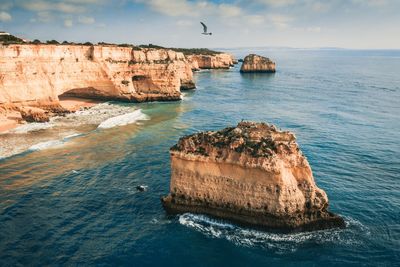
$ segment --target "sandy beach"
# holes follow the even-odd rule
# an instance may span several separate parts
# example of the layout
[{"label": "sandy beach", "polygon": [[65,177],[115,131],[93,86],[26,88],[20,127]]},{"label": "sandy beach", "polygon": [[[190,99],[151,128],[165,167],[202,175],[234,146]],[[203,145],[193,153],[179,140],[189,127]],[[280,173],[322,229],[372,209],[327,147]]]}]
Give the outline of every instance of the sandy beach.
[{"label": "sandy beach", "polygon": [[72,97],[60,97],[59,100],[61,106],[71,111],[72,112],[74,112],[78,110],[83,107],[91,107],[95,105],[104,102],[98,100],[88,99]]},{"label": "sandy beach", "polygon": [[5,114],[0,114],[0,133],[8,131],[20,125],[21,117],[20,113],[16,111],[9,111]]},{"label": "sandy beach", "polygon": [[[60,97],[59,101],[61,106],[73,112],[77,112],[80,108],[84,107],[86,108],[91,107],[102,102],[97,100],[79,98],[71,97]],[[25,123],[21,118],[21,114],[17,111],[8,111],[4,114],[0,114],[0,134],[11,130]]]}]

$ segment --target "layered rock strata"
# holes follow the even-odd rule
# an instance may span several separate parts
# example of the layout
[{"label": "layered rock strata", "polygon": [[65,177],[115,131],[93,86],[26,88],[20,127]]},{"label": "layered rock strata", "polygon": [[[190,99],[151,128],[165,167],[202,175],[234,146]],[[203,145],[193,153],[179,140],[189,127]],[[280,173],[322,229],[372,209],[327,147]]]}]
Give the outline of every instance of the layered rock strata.
[{"label": "layered rock strata", "polygon": [[328,211],[328,199],[326,193],[316,186],[309,163],[300,150],[293,133],[278,131],[274,126],[263,123],[241,122],[235,127],[229,127],[220,131],[198,133],[181,138],[178,143],[170,149],[171,159],[171,171],[170,194],[162,199],[163,204],[167,211],[174,213],[190,212],[207,214],[245,224],[273,229],[288,230],[315,230],[336,227],[344,227],[344,222],[342,218]]},{"label": "layered rock strata", "polygon": [[276,64],[268,58],[254,54],[250,54],[244,58],[240,71],[240,72],[244,73],[259,72],[272,73],[276,72]]},{"label": "layered rock strata", "polygon": [[217,53],[219,54],[211,55],[186,55],[187,60],[191,64],[191,68],[194,70],[205,69],[228,69],[233,66],[237,63],[233,56],[231,54],[223,53]]},{"label": "layered rock strata", "polygon": [[7,103],[49,101],[57,102],[59,94],[69,95],[111,100],[133,101],[176,100],[180,99],[180,89],[188,89],[194,87],[191,67],[182,53],[164,49],[139,49],[127,47],[110,46],[58,45],[16,45],[0,46],[0,104]]}]

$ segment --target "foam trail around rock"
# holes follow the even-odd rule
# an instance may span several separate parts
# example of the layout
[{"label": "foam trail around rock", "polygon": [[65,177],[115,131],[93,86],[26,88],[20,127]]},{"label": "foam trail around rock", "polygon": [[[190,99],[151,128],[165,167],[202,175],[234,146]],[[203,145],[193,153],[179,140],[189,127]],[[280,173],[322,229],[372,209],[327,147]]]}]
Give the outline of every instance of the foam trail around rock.
[{"label": "foam trail around rock", "polygon": [[359,222],[351,218],[346,218],[347,229],[333,229],[310,232],[291,233],[287,234],[275,232],[266,232],[249,228],[243,228],[222,220],[216,219],[203,215],[186,213],[178,216],[178,220],[181,225],[192,229],[212,238],[220,238],[225,239],[239,246],[252,247],[260,247],[266,249],[271,249],[278,254],[297,251],[296,250],[304,244],[311,243],[325,244],[330,243],[338,243],[352,245],[356,244],[358,239],[357,235],[369,234],[369,229]]}]

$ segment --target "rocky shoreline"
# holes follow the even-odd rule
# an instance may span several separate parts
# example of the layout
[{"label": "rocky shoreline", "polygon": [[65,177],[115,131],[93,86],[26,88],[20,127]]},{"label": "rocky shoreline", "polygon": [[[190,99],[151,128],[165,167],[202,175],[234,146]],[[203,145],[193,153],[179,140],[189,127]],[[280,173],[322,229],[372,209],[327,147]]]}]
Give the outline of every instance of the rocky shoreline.
[{"label": "rocky shoreline", "polygon": [[[60,97],[68,97],[106,101],[113,100],[127,102],[177,101],[182,99],[181,91],[196,88],[193,78],[193,71],[202,68],[229,68],[234,60],[231,55],[204,49],[172,49],[153,46],[145,47],[125,46],[106,44],[91,45],[75,44],[9,44],[0,46],[0,129],[7,130],[22,122],[46,122],[52,116],[75,111],[60,106]],[[212,63],[207,65],[203,58]]]},{"label": "rocky shoreline", "polygon": [[328,211],[329,202],[326,193],[316,186],[310,166],[298,147],[293,133],[278,131],[274,126],[263,123],[241,122],[235,127],[229,127],[220,131],[199,133],[181,138],[177,144],[171,148],[171,175],[170,194],[162,199],[162,203],[167,211],[171,213],[180,213],[187,212],[202,213],[240,223],[268,229],[273,229],[287,231],[305,231],[325,229],[346,226],[342,218]]}]

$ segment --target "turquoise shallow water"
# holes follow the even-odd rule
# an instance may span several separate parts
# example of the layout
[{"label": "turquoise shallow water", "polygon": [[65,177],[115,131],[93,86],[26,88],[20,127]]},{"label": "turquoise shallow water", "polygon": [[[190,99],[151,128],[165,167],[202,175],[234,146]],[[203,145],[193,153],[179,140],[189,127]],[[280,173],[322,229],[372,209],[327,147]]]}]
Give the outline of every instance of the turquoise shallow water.
[{"label": "turquoise shallow water", "polygon": [[[278,72],[274,74],[239,74],[238,66],[228,71],[204,71],[196,73],[198,90],[185,93],[184,101],[172,103],[110,104],[121,109],[140,108],[148,119],[134,124],[106,129],[96,129],[99,122],[89,121],[80,125],[66,123],[34,133],[21,134],[19,138],[26,140],[41,136],[40,143],[48,136],[62,138],[62,141],[0,160],[0,265],[47,265],[222,266],[278,266],[285,265],[308,266],[335,265],[396,266],[400,260],[400,51],[296,50],[253,50],[257,53],[271,57],[278,62]],[[212,130],[235,124],[242,119],[272,122],[284,129],[294,131],[301,147],[312,167],[317,184],[329,194],[331,210],[344,216],[348,227],[343,230],[330,230],[311,233],[285,234],[261,232],[202,216],[190,214],[168,217],[160,205],[160,197],[168,193],[170,168],[168,149],[183,135],[202,130]],[[148,186],[148,192],[136,192],[135,186],[142,184]],[[249,50],[231,50],[240,58]],[[9,136],[2,135],[0,141],[4,144]]]}]

